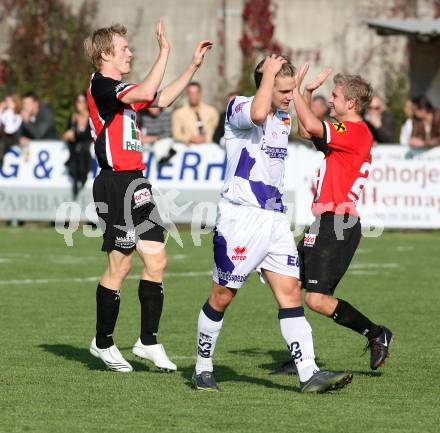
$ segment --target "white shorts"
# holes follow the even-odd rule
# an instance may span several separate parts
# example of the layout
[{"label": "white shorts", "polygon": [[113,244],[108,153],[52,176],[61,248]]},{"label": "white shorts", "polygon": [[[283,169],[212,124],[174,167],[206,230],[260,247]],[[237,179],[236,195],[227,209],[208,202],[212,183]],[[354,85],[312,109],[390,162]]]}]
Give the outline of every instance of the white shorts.
[{"label": "white shorts", "polygon": [[254,270],[264,269],[280,274],[299,278],[299,260],[294,238],[286,215],[282,213],[248,206],[236,205],[222,200],[218,205],[216,225],[213,239],[214,247],[214,260],[213,279],[217,284],[236,289],[240,288],[250,273]]}]

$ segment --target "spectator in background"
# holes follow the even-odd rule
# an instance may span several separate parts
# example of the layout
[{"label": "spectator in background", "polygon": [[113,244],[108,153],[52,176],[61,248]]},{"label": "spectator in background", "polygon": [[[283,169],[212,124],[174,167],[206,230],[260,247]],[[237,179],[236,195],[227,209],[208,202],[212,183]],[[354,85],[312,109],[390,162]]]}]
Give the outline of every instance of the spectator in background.
[{"label": "spectator in background", "polygon": [[188,144],[199,144],[212,142],[214,131],[218,123],[219,117],[217,110],[213,107],[202,102],[201,100],[202,90],[201,85],[197,82],[191,82],[187,87],[187,104],[178,109],[173,113],[172,120],[172,126],[173,136],[176,141]]},{"label": "spectator in background", "polygon": [[412,132],[413,124],[413,113],[414,109],[412,100],[409,97],[405,102],[404,108],[403,110],[405,114],[406,118],[404,123],[401,128],[400,135],[400,144],[407,146],[409,145]]},{"label": "spectator in background", "polygon": [[374,141],[378,143],[395,143],[396,139],[395,137],[396,129],[394,120],[391,114],[385,110],[385,106],[380,96],[374,95],[364,117],[365,120],[373,136]]},{"label": "spectator in background", "polygon": [[[220,145],[220,147],[225,148],[224,131],[225,133],[224,128],[226,116],[226,110],[220,114],[219,121],[215,130],[213,137],[213,142],[214,142]],[[231,100],[233,100],[238,94],[239,96],[239,92],[235,91],[228,93],[227,98],[226,97],[227,102],[226,106],[228,107]]]},{"label": "spectator in background", "polygon": [[141,140],[144,146],[151,146],[158,164],[161,165],[169,161],[177,152],[172,147],[173,144],[171,126],[171,114],[161,107],[149,107],[140,112]]},{"label": "spectator in background", "polygon": [[413,105],[414,115],[412,125],[412,130],[409,144],[412,149],[427,149],[438,146],[440,145],[440,110],[434,108],[427,97],[422,96],[413,99]]},{"label": "spectator in background", "polygon": [[312,98],[311,106],[311,110],[316,117],[320,120],[322,121],[330,119],[329,118],[330,110],[327,103],[327,99],[323,96],[321,95],[317,95]]},{"label": "spectator in background", "polygon": [[21,97],[17,94],[14,94],[6,96],[5,100],[0,103],[0,169],[2,166],[4,156],[11,146],[18,143],[19,131],[22,123],[21,110]]},{"label": "spectator in background", "polygon": [[22,123],[20,133],[20,143],[23,147],[27,147],[31,140],[57,139],[57,135],[52,111],[49,106],[41,103],[37,95],[33,92],[29,92],[23,96],[22,103],[22,111],[21,113],[23,122]]},{"label": "spectator in background", "polygon": [[77,96],[75,104],[75,111],[69,119],[68,128],[63,135],[63,139],[68,145],[70,154],[68,159],[65,164],[72,179],[73,195],[75,200],[78,194],[85,184],[87,180],[88,174],[91,169],[91,158],[90,149],[92,141],[91,130],[89,122],[89,113],[86,95],[82,93]]}]

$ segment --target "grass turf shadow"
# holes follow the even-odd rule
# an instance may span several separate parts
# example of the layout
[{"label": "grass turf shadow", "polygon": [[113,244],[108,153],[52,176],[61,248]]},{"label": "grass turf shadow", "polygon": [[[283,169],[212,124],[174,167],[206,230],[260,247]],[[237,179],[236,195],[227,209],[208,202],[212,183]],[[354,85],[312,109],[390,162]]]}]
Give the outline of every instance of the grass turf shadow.
[{"label": "grass turf shadow", "polygon": [[[102,371],[106,369],[102,361],[90,354],[88,348],[74,346],[66,344],[41,344],[36,347],[63,358],[68,361],[79,362],[91,370]],[[129,361],[135,371],[144,371],[148,370],[147,364],[131,360]]]},{"label": "grass turf shadow", "polygon": [[[250,348],[248,349],[243,349],[235,350],[228,352],[230,353],[241,356],[253,357],[266,356],[268,355],[272,357],[272,362],[260,364],[259,367],[265,370],[269,370],[269,374],[280,374],[279,370],[282,365],[292,360],[287,351],[288,350],[272,350],[268,351],[260,349],[254,348]],[[318,358],[315,358],[316,363],[320,369],[325,367],[326,364]]]},{"label": "grass turf shadow", "polygon": [[[219,383],[220,388],[222,388],[222,384],[226,382],[243,382],[275,389],[292,392],[292,391],[300,393],[300,388],[294,384],[290,385],[284,385],[276,383],[270,380],[239,374],[236,371],[229,367],[224,365],[219,364],[215,366],[215,375],[216,379]],[[191,378],[194,368],[192,367],[187,367],[179,370],[181,375],[186,381],[187,386],[191,387]]]}]

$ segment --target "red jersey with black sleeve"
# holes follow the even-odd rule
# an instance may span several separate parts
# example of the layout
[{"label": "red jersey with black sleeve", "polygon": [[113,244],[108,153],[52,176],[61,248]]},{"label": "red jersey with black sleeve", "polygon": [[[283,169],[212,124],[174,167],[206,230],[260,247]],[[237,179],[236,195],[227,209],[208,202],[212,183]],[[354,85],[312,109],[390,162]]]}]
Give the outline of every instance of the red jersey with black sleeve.
[{"label": "red jersey with black sleeve", "polygon": [[373,138],[366,122],[335,122],[323,121],[324,134],[322,139],[314,137],[313,141],[318,150],[324,151],[325,157],[318,172],[317,189],[312,206],[313,215],[319,215],[325,212],[331,212],[337,214],[351,214],[359,218],[356,205],[369,174],[372,160],[371,153]]},{"label": "red jersey with black sleeve", "polygon": [[[100,168],[118,171],[145,170],[145,165],[143,161],[143,147],[140,137],[140,131],[137,119],[137,112],[149,106],[154,101],[130,104],[124,104],[120,99],[138,85],[122,82],[105,76],[97,72],[92,75],[87,93],[87,97],[90,115],[90,123],[92,131],[92,136],[95,142],[95,152]],[[108,125],[104,132],[100,134],[107,120]]]}]

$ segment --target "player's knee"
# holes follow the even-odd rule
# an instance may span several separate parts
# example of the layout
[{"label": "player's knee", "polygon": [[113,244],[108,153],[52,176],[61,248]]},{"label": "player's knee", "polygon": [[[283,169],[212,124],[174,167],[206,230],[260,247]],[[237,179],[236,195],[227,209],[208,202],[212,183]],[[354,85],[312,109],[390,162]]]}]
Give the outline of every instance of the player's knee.
[{"label": "player's knee", "polygon": [[224,311],[229,305],[232,301],[234,294],[231,290],[227,289],[220,291],[214,291],[211,294],[209,301],[210,305],[215,309],[219,311]]},{"label": "player's knee", "polygon": [[124,261],[124,262],[118,265],[111,268],[110,271],[110,275],[115,278],[122,280],[124,280],[129,273],[131,269],[132,265],[131,261]]},{"label": "player's knee", "polygon": [[308,307],[314,311],[319,312],[323,310],[325,303],[325,295],[323,295],[319,293],[313,293],[307,292],[305,296],[305,302]]},{"label": "player's knee", "polygon": [[162,255],[164,256],[156,257],[153,259],[148,260],[147,264],[144,265],[144,273],[146,273],[151,276],[152,280],[161,279],[163,276],[167,266],[168,260],[166,255]]},{"label": "player's knee", "polygon": [[155,272],[163,274],[167,268],[168,260],[167,256],[165,254],[162,256],[154,261],[153,267]]}]

